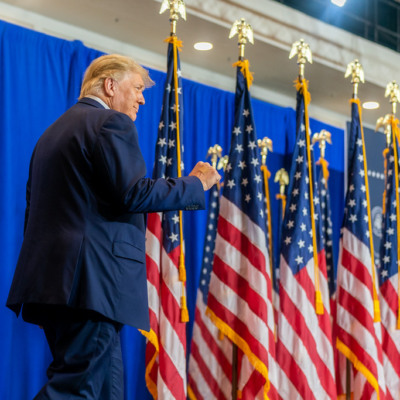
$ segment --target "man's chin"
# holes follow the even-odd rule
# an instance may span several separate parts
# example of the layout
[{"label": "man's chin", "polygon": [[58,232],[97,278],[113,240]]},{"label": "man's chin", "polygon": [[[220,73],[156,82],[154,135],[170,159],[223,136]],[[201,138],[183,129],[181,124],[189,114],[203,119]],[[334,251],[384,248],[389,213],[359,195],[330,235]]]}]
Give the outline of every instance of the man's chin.
[{"label": "man's chin", "polygon": [[137,117],[137,114],[128,114],[128,116],[132,119],[133,123],[136,119]]}]

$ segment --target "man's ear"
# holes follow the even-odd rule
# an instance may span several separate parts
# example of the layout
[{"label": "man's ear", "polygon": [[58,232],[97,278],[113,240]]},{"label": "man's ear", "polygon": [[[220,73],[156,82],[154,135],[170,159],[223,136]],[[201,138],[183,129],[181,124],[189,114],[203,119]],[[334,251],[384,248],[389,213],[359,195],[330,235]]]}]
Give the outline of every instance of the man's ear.
[{"label": "man's ear", "polygon": [[110,77],[106,77],[103,83],[103,87],[104,93],[106,96],[107,97],[113,97],[115,94],[116,85],[116,81],[112,78]]}]

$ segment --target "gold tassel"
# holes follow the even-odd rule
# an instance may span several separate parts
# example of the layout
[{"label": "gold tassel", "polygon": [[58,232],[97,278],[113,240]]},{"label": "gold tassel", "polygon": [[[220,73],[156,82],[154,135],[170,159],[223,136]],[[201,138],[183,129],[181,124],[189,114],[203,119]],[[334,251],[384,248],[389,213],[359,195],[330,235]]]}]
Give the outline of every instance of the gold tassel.
[{"label": "gold tassel", "polygon": [[329,163],[324,158],[320,158],[316,163],[317,165],[321,165],[324,179],[325,181],[325,187],[326,189],[328,185],[329,173],[329,168],[328,170]]},{"label": "gold tassel", "polygon": [[233,64],[234,67],[237,67],[236,66],[241,68],[241,71],[247,82],[247,87],[250,88],[254,79],[252,74],[249,69],[250,65],[248,60],[246,59],[242,61],[238,61]]},{"label": "gold tassel", "polygon": [[218,338],[221,342],[223,340],[225,336],[221,330],[219,330],[218,333]]},{"label": "gold tassel", "polygon": [[282,200],[282,221],[284,218],[285,211],[286,205],[286,195],[276,194],[276,199],[281,200]]},{"label": "gold tassel", "polygon": [[379,322],[381,321],[380,308],[379,304],[379,300],[375,299],[377,300],[374,300],[374,322]]},{"label": "gold tassel", "polygon": [[386,213],[386,193],[387,175],[387,155],[389,152],[389,148],[385,148],[383,152],[384,164],[384,171],[385,181],[385,185],[383,193],[382,206],[382,212],[384,216]]},{"label": "gold tassel", "polygon": [[186,303],[186,299],[185,295],[182,295],[181,298],[181,322],[185,323],[189,321],[189,315]]},{"label": "gold tassel", "polygon": [[182,282],[186,282],[186,272],[184,260],[184,255],[182,250],[180,254],[179,265],[179,280]]},{"label": "gold tassel", "polygon": [[324,307],[322,299],[322,295],[320,290],[316,290],[316,314],[321,315],[325,314],[324,313]]}]

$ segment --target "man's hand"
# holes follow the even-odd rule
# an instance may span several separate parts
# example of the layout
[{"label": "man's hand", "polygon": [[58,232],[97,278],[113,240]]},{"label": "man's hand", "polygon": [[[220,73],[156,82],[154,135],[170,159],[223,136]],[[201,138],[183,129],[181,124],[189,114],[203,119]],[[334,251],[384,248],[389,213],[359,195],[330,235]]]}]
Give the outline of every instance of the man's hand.
[{"label": "man's hand", "polygon": [[205,191],[208,190],[221,179],[221,177],[215,168],[208,163],[203,162],[199,161],[195,166],[189,175],[190,176],[195,176],[199,178],[203,185],[203,188]]}]

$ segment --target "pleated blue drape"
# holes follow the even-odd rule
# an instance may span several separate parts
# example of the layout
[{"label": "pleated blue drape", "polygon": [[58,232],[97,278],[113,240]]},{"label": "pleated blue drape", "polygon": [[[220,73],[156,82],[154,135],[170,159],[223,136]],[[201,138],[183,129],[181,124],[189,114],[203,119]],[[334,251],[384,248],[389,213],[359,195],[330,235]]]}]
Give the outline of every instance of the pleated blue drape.
[{"label": "pleated blue drape", "polygon": [[[83,74],[88,64],[102,53],[86,47],[79,41],[66,41],[0,21],[0,264],[0,399],[31,400],[46,380],[45,371],[51,359],[43,333],[40,328],[23,322],[4,306],[6,301],[22,239],[23,222],[25,205],[25,189],[31,152],[41,133],[77,99]],[[219,143],[228,154],[233,121],[234,93],[230,93],[184,79],[183,89],[184,103],[184,159],[186,175],[198,160],[204,160],[209,146]],[[258,138],[269,136],[274,142],[274,152],[269,154],[268,165],[272,175],[270,186],[273,213],[274,237],[277,238],[280,219],[279,202],[274,198],[280,187],[272,181],[276,171],[282,167],[288,168],[295,141],[295,113],[293,109],[280,107],[253,99],[253,107]],[[206,211],[184,213],[187,277],[188,304],[191,320],[188,326],[188,335],[190,339],[196,292],[199,278],[206,220]],[[138,129],[140,142],[150,177],[152,170],[156,138],[160,114],[165,73],[150,69],[150,75],[157,85],[145,92],[146,105],[141,107],[136,124]],[[125,399],[151,399],[144,382],[144,363],[145,341],[135,328],[124,327],[122,335],[125,370]],[[312,119],[311,128],[313,132],[326,129],[332,133],[333,145],[328,147],[327,156],[331,170],[330,179],[335,245],[338,239],[343,210],[343,149],[344,131]],[[279,260],[279,245],[275,243],[275,259]],[[232,67],[232,77],[236,73]]]}]

